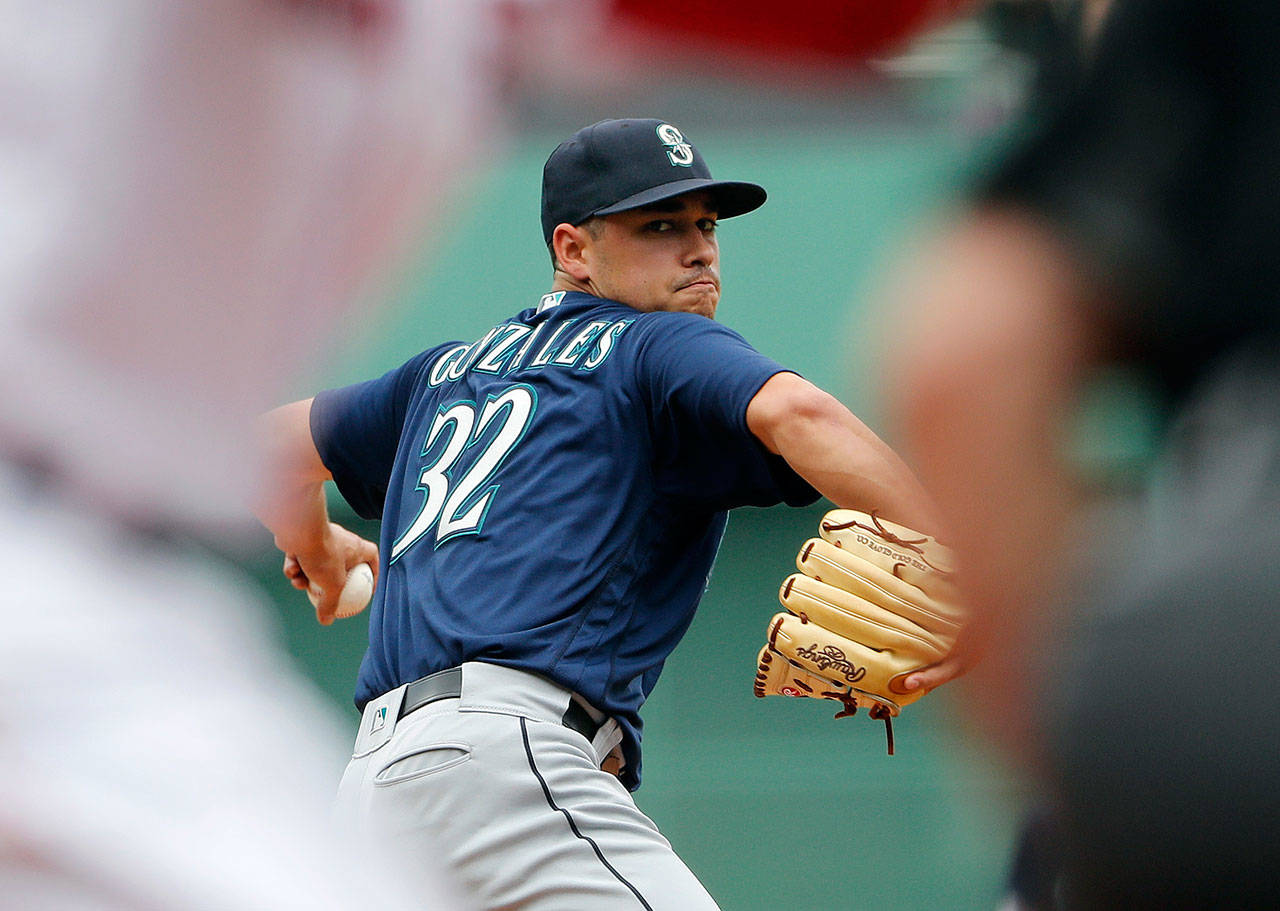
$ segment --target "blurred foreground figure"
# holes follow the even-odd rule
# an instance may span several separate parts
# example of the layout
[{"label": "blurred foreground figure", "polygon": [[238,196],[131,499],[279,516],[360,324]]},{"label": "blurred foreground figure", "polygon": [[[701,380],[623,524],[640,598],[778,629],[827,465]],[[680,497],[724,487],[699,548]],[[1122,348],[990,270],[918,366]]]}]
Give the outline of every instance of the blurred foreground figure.
[{"label": "blurred foreground figure", "polygon": [[[904,298],[913,316],[897,337],[911,342],[896,355],[897,406],[925,485],[942,503],[981,620],[951,661],[932,672],[941,681],[983,652],[968,683],[984,722],[1036,763],[1055,802],[1066,875],[1041,907],[1154,909],[1276,907],[1280,902],[1280,715],[1275,710],[1280,644],[1280,220],[1280,54],[1280,8],[1270,1],[1118,0],[1102,28],[1082,87],[997,169],[971,212],[955,221],[927,253]],[[1140,510],[1123,522],[1115,509],[1082,508],[1080,477],[1062,456],[1080,400],[1104,369],[1119,369],[1157,396],[1164,416],[1157,461]],[[1046,636],[1043,610],[1066,577],[1077,609],[1071,639]],[[1055,668],[1046,679],[1030,667],[1040,657]],[[1068,551],[1092,551],[1091,560],[1067,560]]]},{"label": "blurred foreground figure", "polygon": [[327,828],[332,776],[345,759],[344,736],[278,651],[262,618],[265,607],[239,577],[189,545],[193,540],[229,547],[256,528],[247,509],[255,471],[244,446],[248,418],[277,397],[336,329],[336,319],[422,216],[440,208],[440,186],[457,184],[461,141],[476,139],[488,98],[482,55],[486,4],[256,0],[73,2],[4,0],[0,44],[0,536],[0,906],[7,908],[383,909],[455,906],[428,866],[408,891],[355,845],[337,842]]}]

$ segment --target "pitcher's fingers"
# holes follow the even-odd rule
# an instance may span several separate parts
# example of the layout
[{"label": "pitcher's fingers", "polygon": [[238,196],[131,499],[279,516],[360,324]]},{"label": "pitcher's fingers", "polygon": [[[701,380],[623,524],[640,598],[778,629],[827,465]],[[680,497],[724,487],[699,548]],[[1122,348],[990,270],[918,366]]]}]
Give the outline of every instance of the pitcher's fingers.
[{"label": "pitcher's fingers", "polygon": [[296,557],[291,554],[286,554],[283,563],[282,572],[295,588],[305,591],[309,586],[309,580],[300,565]]},{"label": "pitcher's fingers", "polygon": [[960,676],[969,668],[963,656],[954,652],[939,663],[909,674],[903,681],[904,688],[909,692],[927,692]]}]

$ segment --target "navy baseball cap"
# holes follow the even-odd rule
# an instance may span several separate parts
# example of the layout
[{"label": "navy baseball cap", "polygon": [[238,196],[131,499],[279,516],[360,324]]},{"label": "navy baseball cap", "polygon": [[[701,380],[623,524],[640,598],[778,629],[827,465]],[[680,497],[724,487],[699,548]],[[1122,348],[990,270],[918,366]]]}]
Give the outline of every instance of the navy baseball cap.
[{"label": "navy baseball cap", "polygon": [[748,213],[763,204],[767,195],[763,187],[747,182],[714,180],[704,159],[677,127],[657,119],[606,119],[582,129],[557,147],[544,165],[541,218],[545,241],[549,244],[555,227],[564,222],[575,226],[596,215],[607,215],[645,206],[685,193],[701,190],[712,192],[720,219]]}]

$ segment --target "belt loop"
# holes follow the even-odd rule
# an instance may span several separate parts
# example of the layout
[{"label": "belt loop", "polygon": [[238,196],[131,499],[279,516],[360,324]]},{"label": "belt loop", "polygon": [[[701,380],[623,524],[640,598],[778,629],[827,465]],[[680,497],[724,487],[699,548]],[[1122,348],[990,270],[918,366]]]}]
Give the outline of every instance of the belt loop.
[{"label": "belt loop", "polygon": [[599,728],[590,742],[597,757],[599,765],[603,766],[605,762],[620,744],[623,738],[623,732],[617,721],[610,717]]}]

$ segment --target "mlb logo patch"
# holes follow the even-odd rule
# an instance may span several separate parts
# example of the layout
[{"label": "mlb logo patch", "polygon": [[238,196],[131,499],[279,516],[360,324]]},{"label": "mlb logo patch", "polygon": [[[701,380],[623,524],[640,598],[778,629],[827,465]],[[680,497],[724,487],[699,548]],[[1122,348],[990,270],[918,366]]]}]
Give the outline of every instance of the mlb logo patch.
[{"label": "mlb logo patch", "polygon": [[557,306],[560,304],[566,293],[565,291],[558,291],[544,294],[541,298],[538,306],[536,312],[541,313]]},{"label": "mlb logo patch", "polygon": [[383,729],[387,716],[388,710],[386,706],[382,706],[377,709],[373,716],[369,733],[371,734]]}]

